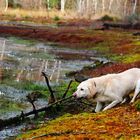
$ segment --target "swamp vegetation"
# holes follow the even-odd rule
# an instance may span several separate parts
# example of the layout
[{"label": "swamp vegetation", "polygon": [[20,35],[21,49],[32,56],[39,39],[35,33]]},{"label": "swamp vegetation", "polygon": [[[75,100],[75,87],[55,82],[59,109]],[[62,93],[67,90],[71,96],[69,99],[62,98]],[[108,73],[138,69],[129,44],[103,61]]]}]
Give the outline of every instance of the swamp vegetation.
[{"label": "swamp vegetation", "polygon": [[[46,69],[47,74],[49,78],[52,87],[55,92],[55,97],[60,100],[67,87],[70,80],[74,80],[76,76],[94,77],[110,73],[116,73],[134,67],[140,67],[140,36],[136,36],[132,33],[138,32],[140,30],[110,29],[102,29],[103,24],[102,21],[96,21],[74,20],[62,22],[59,20],[54,23],[48,23],[51,25],[33,26],[32,23],[24,25],[11,25],[5,24],[0,25],[0,36],[9,41],[6,41],[5,53],[1,62],[1,91],[10,95],[12,91],[12,99],[17,99],[14,96],[20,95],[23,99],[23,103],[27,94],[33,92],[39,93],[41,100],[37,105],[37,107],[41,107],[44,105],[48,104],[49,92],[43,77],[41,76],[41,72]],[[40,113],[40,118],[28,120],[30,125],[21,126],[20,131],[21,135],[14,139],[18,140],[23,139],[61,139],[59,140],[68,139],[133,139],[137,140],[140,139],[140,101],[139,99],[133,104],[128,104],[120,105],[107,111],[98,113],[91,113],[95,105],[89,106],[90,103],[86,101],[84,105],[76,101],[71,100],[65,103],[56,105],[51,108],[52,111],[45,113]],[[13,100],[11,102],[4,100],[3,96],[0,106],[7,105],[5,108],[18,111],[20,112],[26,108],[32,110],[31,104],[26,104],[22,106],[22,104],[15,104]],[[67,98],[74,92],[78,84],[77,82],[73,82],[67,94]],[[5,92],[5,88],[9,88],[9,91]],[[2,47],[3,45],[3,38],[2,40]],[[19,98],[20,102],[21,103],[21,98]]]}]

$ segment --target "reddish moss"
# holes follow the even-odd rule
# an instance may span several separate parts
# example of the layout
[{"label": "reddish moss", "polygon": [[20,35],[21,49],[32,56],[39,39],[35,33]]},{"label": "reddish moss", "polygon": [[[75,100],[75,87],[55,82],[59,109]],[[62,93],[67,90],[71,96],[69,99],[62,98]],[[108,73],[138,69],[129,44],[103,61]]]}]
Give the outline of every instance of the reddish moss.
[{"label": "reddish moss", "polygon": [[84,75],[91,76],[96,77],[94,76],[99,76],[104,75],[110,73],[116,73],[121,72],[128,69],[135,67],[138,67],[139,69],[140,65],[140,61],[137,61],[137,62],[126,64],[121,63],[111,64],[99,67],[100,68],[85,70],[80,72]]}]

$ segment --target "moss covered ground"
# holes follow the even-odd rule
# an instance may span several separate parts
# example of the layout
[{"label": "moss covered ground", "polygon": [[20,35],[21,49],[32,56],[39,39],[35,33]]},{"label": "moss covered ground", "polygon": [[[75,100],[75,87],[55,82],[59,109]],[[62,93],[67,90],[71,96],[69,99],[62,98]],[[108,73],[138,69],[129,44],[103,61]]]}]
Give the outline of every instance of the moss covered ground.
[{"label": "moss covered ground", "polygon": [[40,140],[46,140],[44,139],[51,140],[88,140],[92,139],[99,140],[107,140],[109,139],[114,140],[118,139],[123,140],[139,140],[140,138],[140,130],[139,132],[140,126],[140,113],[139,109],[134,106],[135,105],[130,104],[128,105],[123,105],[107,111],[98,113],[83,113],[75,115],[67,114],[47,123],[47,124],[40,125],[36,130],[32,130],[18,137],[17,136],[17,140],[33,139]]}]

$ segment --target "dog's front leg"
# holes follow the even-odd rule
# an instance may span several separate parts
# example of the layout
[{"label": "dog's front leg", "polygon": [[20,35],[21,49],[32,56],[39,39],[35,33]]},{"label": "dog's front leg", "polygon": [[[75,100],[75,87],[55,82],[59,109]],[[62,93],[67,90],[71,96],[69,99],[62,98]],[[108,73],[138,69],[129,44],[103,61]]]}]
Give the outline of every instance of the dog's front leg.
[{"label": "dog's front leg", "polygon": [[119,100],[116,100],[112,102],[107,106],[103,109],[103,111],[107,110],[115,106],[122,101]]},{"label": "dog's front leg", "polygon": [[97,101],[96,108],[95,107],[95,112],[97,112],[101,111],[102,107],[103,107],[102,102]]}]

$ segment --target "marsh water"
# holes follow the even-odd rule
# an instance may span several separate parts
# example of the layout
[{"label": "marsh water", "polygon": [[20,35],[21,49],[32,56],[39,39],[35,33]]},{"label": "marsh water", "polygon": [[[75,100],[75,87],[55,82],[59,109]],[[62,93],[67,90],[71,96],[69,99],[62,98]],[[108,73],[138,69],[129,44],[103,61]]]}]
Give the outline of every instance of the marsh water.
[{"label": "marsh water", "polygon": [[[6,119],[10,117],[13,117],[19,114],[22,110],[27,111],[31,110],[32,106],[27,102],[26,97],[30,91],[24,89],[16,88],[16,84],[18,86],[23,82],[28,85],[28,82],[32,82],[38,85],[46,85],[44,78],[41,74],[42,71],[45,71],[48,76],[51,85],[59,85],[64,82],[69,82],[70,80],[66,75],[67,72],[80,70],[85,66],[92,64],[97,60],[106,60],[102,58],[95,57],[96,52],[92,50],[77,50],[65,48],[60,46],[52,45],[52,43],[44,43],[33,40],[27,40],[19,38],[11,37],[7,37],[5,38],[1,37],[0,40],[0,83],[1,81],[0,88],[0,119]],[[8,136],[15,135],[19,132],[20,127],[15,128],[6,128],[0,132],[0,138],[4,138]],[[39,107],[45,106],[47,103],[46,99],[39,99],[36,104]],[[72,56],[68,59],[63,58],[62,54]],[[80,56],[74,59],[74,55]]]}]

